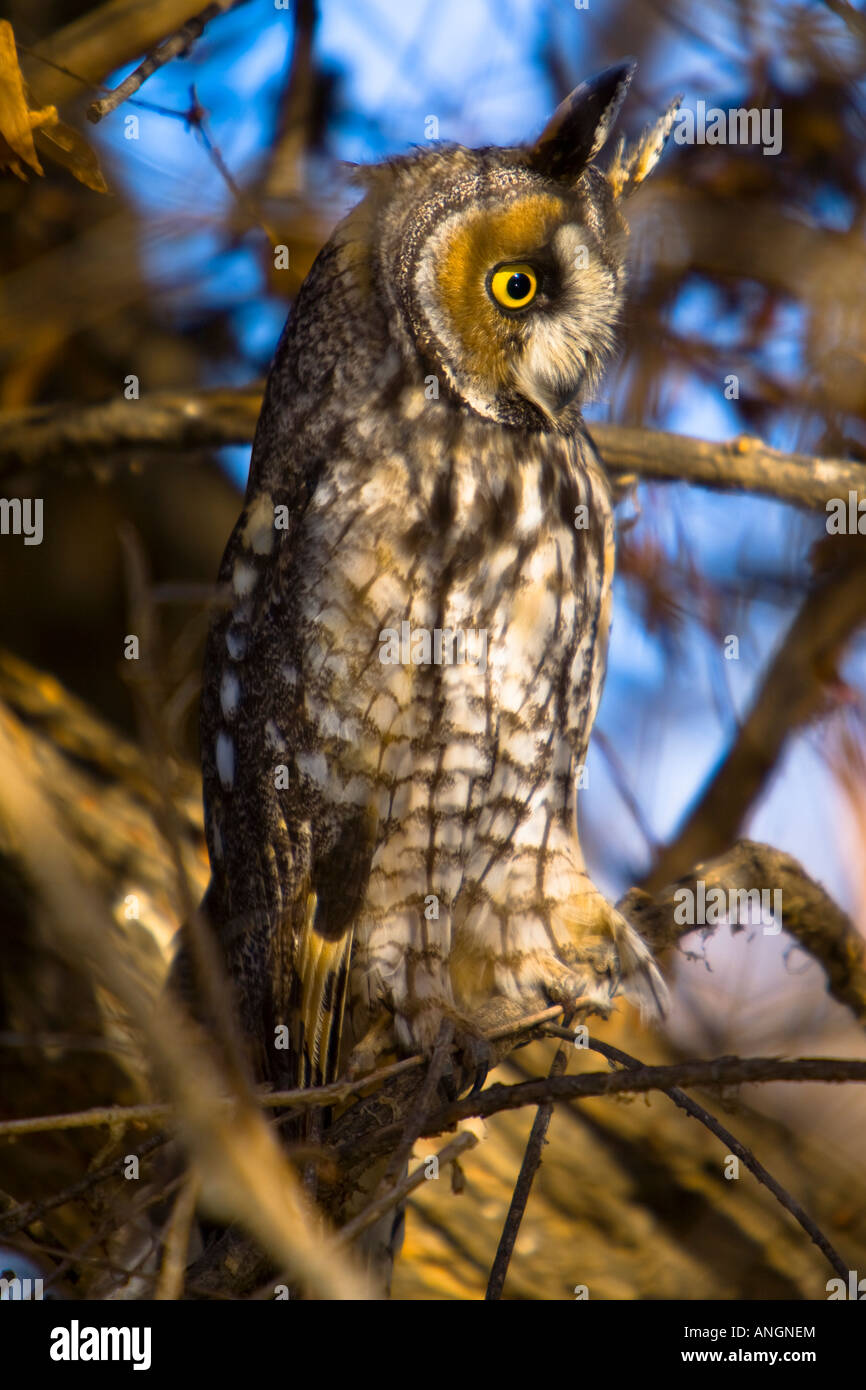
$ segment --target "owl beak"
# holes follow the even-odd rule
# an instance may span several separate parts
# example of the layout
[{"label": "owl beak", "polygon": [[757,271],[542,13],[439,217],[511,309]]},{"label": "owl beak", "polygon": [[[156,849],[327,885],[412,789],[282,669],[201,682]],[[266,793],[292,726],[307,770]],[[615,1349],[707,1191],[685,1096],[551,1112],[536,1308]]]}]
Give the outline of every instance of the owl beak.
[{"label": "owl beak", "polygon": [[538,170],[555,179],[573,182],[587,165],[600,151],[608,138],[637,66],[634,60],[628,59],[606,69],[576,87],[560,104],[531,150],[532,163]]},{"label": "owl beak", "polygon": [[533,403],[542,413],[552,425],[562,427],[561,417],[570,405],[579,397],[583,381],[583,375],[572,383],[565,385],[547,379],[545,375],[533,371],[531,366],[523,364],[514,373],[514,380],[518,391]]}]

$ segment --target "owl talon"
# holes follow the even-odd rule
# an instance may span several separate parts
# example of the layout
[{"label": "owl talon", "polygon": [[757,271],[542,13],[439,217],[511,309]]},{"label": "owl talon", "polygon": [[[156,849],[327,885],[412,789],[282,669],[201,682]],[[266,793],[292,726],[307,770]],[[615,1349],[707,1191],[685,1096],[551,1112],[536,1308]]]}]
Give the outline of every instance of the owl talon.
[{"label": "owl talon", "polygon": [[471,1090],[469,1094],[473,1096],[479,1093],[485,1084],[490,1068],[489,1063],[485,1063],[477,1068],[474,1081]]},{"label": "owl talon", "polygon": [[456,1050],[452,1075],[457,1088],[457,1094],[461,1094],[471,1086],[470,1094],[476,1094],[483,1086],[491,1066],[495,1064],[494,1050],[491,1044],[478,1030],[475,1025],[464,1021],[455,1031],[455,1044]]}]

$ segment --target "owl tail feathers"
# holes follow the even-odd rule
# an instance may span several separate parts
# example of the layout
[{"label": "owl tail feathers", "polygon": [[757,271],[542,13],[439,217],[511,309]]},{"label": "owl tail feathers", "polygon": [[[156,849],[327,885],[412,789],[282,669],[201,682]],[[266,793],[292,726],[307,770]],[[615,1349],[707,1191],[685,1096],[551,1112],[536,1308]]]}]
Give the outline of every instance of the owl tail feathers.
[{"label": "owl tail feathers", "polygon": [[296,1046],[301,1057],[302,1085],[326,1084],[335,1079],[337,1075],[353,933],[351,929],[336,940],[329,940],[314,929],[318,896],[313,891],[308,896],[295,959],[295,969],[301,983],[301,999]]},{"label": "owl tail feathers", "polygon": [[639,934],[620,913],[611,909],[612,923],[620,965],[621,992],[632,1003],[639,1007],[642,1021],[646,1022],[656,1018],[666,1016],[670,1003],[669,992],[650,949]]}]

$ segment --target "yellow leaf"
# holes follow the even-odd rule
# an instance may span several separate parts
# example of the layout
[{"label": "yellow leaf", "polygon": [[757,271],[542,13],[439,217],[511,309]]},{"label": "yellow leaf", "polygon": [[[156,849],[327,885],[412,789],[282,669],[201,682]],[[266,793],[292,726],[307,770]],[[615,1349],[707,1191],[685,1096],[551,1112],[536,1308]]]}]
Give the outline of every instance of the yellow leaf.
[{"label": "yellow leaf", "polygon": [[26,178],[25,164],[41,175],[43,171],[36,154],[32,130],[57,117],[56,107],[49,107],[31,111],[28,105],[11,25],[6,20],[0,20],[0,167],[7,167],[20,178]]},{"label": "yellow leaf", "polygon": [[56,106],[30,109],[16,50],[13,29],[7,21],[0,19],[0,170],[6,169],[26,181],[28,168],[41,176],[44,172],[37,154],[37,144],[41,153],[64,165],[82,183],[97,192],[106,193],[108,189],[95,153],[79,133],[59,120]]},{"label": "yellow leaf", "polygon": [[[43,153],[69,169],[76,179],[93,190],[102,193],[108,193],[109,189],[100,167],[96,154],[78,131],[58,120],[53,125],[47,125],[37,132],[36,142]],[[46,148],[49,143],[52,148]]]}]

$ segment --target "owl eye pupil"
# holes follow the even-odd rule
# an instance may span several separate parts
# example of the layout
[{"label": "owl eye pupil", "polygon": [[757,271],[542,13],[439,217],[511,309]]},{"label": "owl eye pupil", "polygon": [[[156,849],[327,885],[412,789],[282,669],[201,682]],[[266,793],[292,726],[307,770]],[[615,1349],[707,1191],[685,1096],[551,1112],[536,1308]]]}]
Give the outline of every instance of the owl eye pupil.
[{"label": "owl eye pupil", "polygon": [[501,266],[493,271],[488,282],[488,290],[495,303],[501,308],[510,311],[524,309],[534,301],[537,289],[537,275],[531,264],[513,263]]},{"label": "owl eye pupil", "polygon": [[514,272],[507,281],[506,290],[509,296],[516,300],[521,300],[528,296],[532,288],[532,283],[528,275],[522,272]]}]

